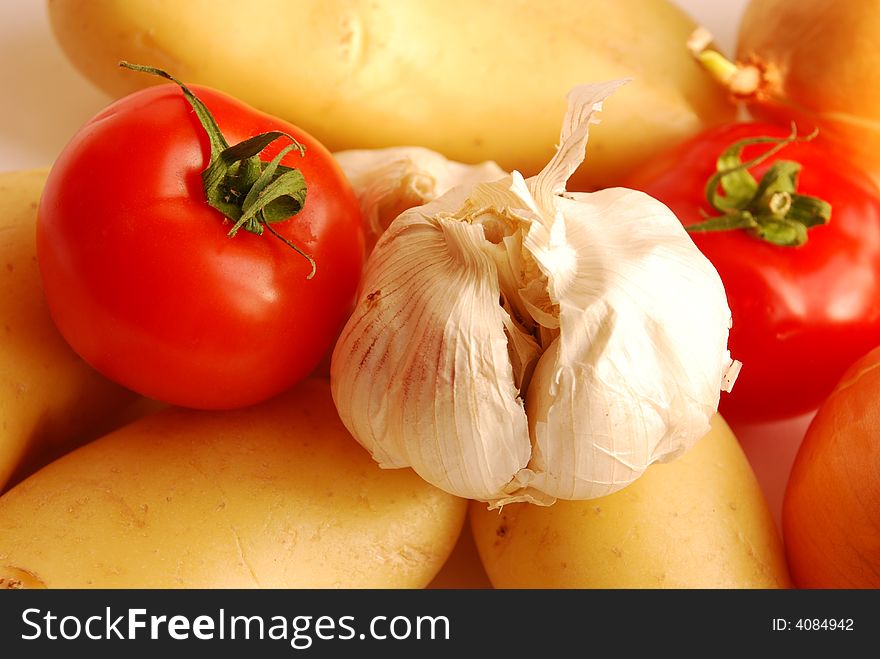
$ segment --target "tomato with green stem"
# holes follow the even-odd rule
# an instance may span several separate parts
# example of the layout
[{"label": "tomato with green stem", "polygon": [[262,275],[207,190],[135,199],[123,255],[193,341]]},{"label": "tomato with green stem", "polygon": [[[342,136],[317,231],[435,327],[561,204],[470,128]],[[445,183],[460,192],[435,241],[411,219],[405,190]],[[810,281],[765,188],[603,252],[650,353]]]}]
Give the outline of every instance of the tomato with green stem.
[{"label": "tomato with green stem", "polygon": [[329,151],[306,132],[210,88],[183,85],[162,71],[132,66],[173,80],[132,94],[111,104],[76,132],[51,169],[38,211],[37,254],[48,307],[62,335],[85,360],[108,377],[148,397],[183,406],[218,410],[248,405],[278,394],[311,372],[331,346],[354,301],[365,257],[360,207],[351,186]]},{"label": "tomato with green stem", "polygon": [[815,410],[854,359],[880,343],[880,193],[870,178],[833,151],[806,137],[795,137],[789,127],[761,122],[739,122],[708,130],[639,168],[626,183],[666,203],[685,225],[698,248],[715,265],[725,286],[733,320],[729,342],[731,354],[744,365],[732,392],[722,396],[720,411],[731,422],[755,422],[787,418]]}]

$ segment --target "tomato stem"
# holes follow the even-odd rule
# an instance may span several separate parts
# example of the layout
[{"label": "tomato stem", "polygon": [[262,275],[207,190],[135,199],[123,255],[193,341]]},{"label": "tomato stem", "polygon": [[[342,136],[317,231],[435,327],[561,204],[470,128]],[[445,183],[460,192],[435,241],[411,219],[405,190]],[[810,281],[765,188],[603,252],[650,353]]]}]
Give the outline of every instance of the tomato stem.
[{"label": "tomato stem", "polygon": [[[210,163],[201,174],[207,203],[234,223],[227,235],[231,238],[241,229],[261,236],[267,227],[271,233],[306,259],[312,267],[307,279],[313,278],[316,271],[316,263],[313,257],[277,232],[271,224],[289,219],[301,211],[306,201],[307,184],[300,170],[280,164],[281,160],[293,150],[298,151],[301,157],[305,157],[305,147],[290,135],[279,131],[273,131],[256,135],[230,147],[213,116],[205,105],[185,84],[163,70],[153,67],[133,64],[123,61],[119,65],[125,68],[162,77],[178,85],[197,116],[208,137],[210,145]],[[258,155],[278,138],[290,141],[270,162],[262,161]]]},{"label": "tomato stem", "polygon": [[[708,180],[705,187],[705,195],[712,208],[721,214],[687,227],[688,232],[703,232],[742,229],[754,237],[782,246],[800,246],[807,242],[809,229],[827,223],[832,215],[830,203],[816,197],[797,193],[797,181],[801,168],[801,163],[782,160],[774,162],[760,180],[756,181],[748,171],[795,141],[813,139],[818,131],[802,137],[798,137],[796,127],[793,123],[790,135],[782,138],[766,137],[754,137],[737,141],[725,150],[716,160],[716,171]],[[748,161],[742,162],[742,150],[752,144],[772,144],[769,149]]]}]

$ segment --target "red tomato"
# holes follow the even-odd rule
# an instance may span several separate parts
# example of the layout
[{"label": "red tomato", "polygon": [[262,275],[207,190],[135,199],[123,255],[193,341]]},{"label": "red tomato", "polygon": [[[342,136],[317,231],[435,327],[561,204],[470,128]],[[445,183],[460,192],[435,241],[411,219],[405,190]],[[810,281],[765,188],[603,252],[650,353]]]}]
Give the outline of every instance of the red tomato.
[{"label": "red tomato", "polygon": [[[332,344],[353,303],[363,264],[364,242],[359,204],[344,174],[324,146],[297,127],[260,112],[224,94],[200,86],[191,88],[210,110],[230,145],[269,131],[285,131],[305,146],[304,156],[295,150],[284,157],[282,164],[302,171],[308,189],[301,212],[271,226],[282,236],[314,258],[317,270],[310,280],[311,263],[267,230],[262,236],[242,231],[228,238],[231,222],[207,203],[201,175],[212,155],[208,136],[177,84],[163,84],[132,94],[108,106],[79,130],[52,167],[39,208],[37,230],[38,259],[50,312],[64,337],[86,361],[110,378],[146,396],[182,406],[219,409],[249,405],[281,392],[312,371]],[[264,151],[262,161],[270,160],[286,143],[278,140]]]},{"label": "red tomato", "polygon": [[828,399],[823,402],[808,429],[794,461],[784,496],[782,524],[788,562],[796,585],[806,588],[880,588],[880,347],[859,360],[849,369]]},{"label": "red tomato", "polygon": [[[849,364],[880,342],[880,193],[867,176],[816,142],[801,141],[790,144],[751,171],[758,180],[776,160],[796,161],[802,165],[796,192],[821,198],[831,204],[830,222],[807,230],[808,241],[799,247],[781,246],[755,238],[742,230],[690,233],[696,245],[714,264],[724,283],[733,319],[729,343],[732,356],[744,365],[732,392],[722,396],[720,412],[733,423],[786,418],[814,410],[831,390]],[[786,127],[762,123],[739,123],[708,130],[641,168],[626,184],[647,192],[667,204],[687,227],[705,219],[702,212],[718,215],[704,197],[704,187],[716,170],[716,158],[738,140],[758,136],[786,137],[791,131]],[[767,144],[744,147],[743,160],[748,160],[769,149]]]}]

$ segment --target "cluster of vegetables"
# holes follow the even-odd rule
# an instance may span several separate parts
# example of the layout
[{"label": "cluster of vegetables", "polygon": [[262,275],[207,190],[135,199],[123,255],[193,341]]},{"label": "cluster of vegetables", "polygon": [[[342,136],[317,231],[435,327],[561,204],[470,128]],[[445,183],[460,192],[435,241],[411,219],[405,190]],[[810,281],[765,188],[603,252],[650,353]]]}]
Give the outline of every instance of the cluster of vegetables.
[{"label": "cluster of vegetables", "polygon": [[[880,408],[880,196],[874,140],[880,113],[864,99],[880,71],[858,47],[880,33],[880,10],[867,2],[752,0],[744,15],[736,65],[691,38],[697,26],[668,0],[443,3],[263,1],[261,11],[239,12],[235,3],[48,0],[55,35],[75,66],[118,99],[79,130],[51,168],[0,176],[4,347],[0,377],[0,587],[323,587],[752,588],[880,586],[880,450],[875,432]],[[734,431],[737,424],[784,418],[818,409],[789,476],[781,535]],[[834,59],[801,47],[799,25],[817,24],[836,38]],[[858,62],[845,78],[833,67]],[[743,107],[760,121],[736,119]]]}]

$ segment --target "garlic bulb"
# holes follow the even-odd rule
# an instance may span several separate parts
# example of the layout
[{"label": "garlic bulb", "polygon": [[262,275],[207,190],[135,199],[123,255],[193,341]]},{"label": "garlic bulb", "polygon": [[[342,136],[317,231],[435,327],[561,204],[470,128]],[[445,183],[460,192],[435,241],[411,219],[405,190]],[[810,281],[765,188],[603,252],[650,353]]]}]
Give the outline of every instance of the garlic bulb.
[{"label": "garlic bulb", "polygon": [[436,198],[451,188],[460,185],[471,186],[478,182],[496,180],[506,174],[496,163],[489,161],[474,165],[469,165],[449,160],[439,153],[423,147],[411,146],[377,149],[357,149],[334,152],[334,158],[343,170],[358,196],[365,222],[365,232],[368,250],[372,248],[376,240],[399,214],[412,207],[421,205]]},{"label": "garlic bulb", "polygon": [[727,350],[730,314],[721,280],[668,208],[643,193],[619,188],[590,193],[566,193],[565,183],[584,158],[589,125],[604,100],[621,82],[579,86],[571,91],[557,154],[538,175],[526,181],[517,171],[493,181],[455,187],[437,199],[399,214],[380,237],[368,262],[359,301],[334,350],[331,367],[332,392],[343,423],[384,468],[411,467],[428,481],[449,492],[498,506],[518,500],[550,505],[556,498],[583,499],[604,496],[634,481],[652,462],[677,456],[708,431],[722,389],[734,379],[736,366]]}]

